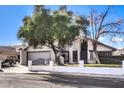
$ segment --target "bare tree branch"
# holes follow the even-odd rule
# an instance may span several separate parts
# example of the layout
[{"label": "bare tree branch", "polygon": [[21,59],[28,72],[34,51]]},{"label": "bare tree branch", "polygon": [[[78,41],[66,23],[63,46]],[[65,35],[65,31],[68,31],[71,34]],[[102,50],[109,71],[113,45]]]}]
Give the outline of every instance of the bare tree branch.
[{"label": "bare tree branch", "polygon": [[98,31],[100,31],[100,29],[102,26],[104,21],[107,16],[108,12],[109,14],[110,6],[106,9],[105,13],[104,13],[100,23]]},{"label": "bare tree branch", "polygon": [[99,39],[99,38],[104,36],[108,38],[118,37],[124,35],[124,32],[122,31],[121,30],[121,25],[123,24],[123,20],[119,20],[114,22],[108,22],[108,20],[106,20],[108,16],[108,14],[110,11],[110,7],[111,9],[110,5],[105,11],[104,13],[98,14],[96,13],[92,10],[90,14],[90,19],[91,23],[90,21],[91,25],[90,24],[91,28],[90,31],[91,29],[89,36],[90,36],[92,40],[91,39],[93,46],[94,55],[96,62],[96,63],[100,63],[100,62],[97,52],[97,43]]}]

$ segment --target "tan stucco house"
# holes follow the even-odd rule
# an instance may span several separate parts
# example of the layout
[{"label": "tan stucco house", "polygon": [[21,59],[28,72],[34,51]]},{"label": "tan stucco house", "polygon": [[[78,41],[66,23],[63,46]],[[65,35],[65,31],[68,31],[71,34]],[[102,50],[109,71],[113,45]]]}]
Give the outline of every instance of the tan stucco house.
[{"label": "tan stucco house", "polygon": [[118,48],[114,53],[113,51],[113,55],[118,56],[120,56],[124,55],[124,48]]},{"label": "tan stucco house", "polygon": [[[67,45],[64,50],[62,54],[62,55],[64,59],[64,63],[78,63],[80,59],[81,60],[84,60],[86,64],[87,63],[94,63],[93,58],[94,54],[93,56],[93,47],[91,41],[91,40],[93,40],[88,38],[86,43],[86,41],[82,41],[82,38],[81,37],[77,37],[75,41],[73,41],[72,46],[69,46]],[[38,47],[34,49],[32,46],[25,46],[27,47],[20,48],[20,63],[24,65],[27,65],[28,64],[28,60],[34,60],[40,58],[55,60],[55,56],[54,53],[51,48],[45,46],[43,47]],[[99,56],[106,57],[112,56],[112,52],[116,50],[116,49],[112,47],[102,43],[98,42],[97,43],[97,48]]]}]

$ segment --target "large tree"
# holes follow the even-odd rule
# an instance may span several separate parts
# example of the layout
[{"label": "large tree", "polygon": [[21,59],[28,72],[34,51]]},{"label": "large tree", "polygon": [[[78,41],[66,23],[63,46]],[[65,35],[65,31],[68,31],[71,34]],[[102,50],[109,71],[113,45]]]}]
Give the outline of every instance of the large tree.
[{"label": "large tree", "polygon": [[[71,45],[71,44],[75,39],[75,37],[79,35],[79,30],[81,29],[83,30],[81,31],[86,31],[87,23],[81,20],[87,20],[81,17],[74,16],[73,12],[67,10],[66,6],[60,6],[60,9],[56,11],[51,11],[43,6],[35,6],[35,11],[33,12],[33,16],[30,17],[26,16],[23,20],[23,25],[20,29],[18,33],[18,38],[21,39],[26,42],[30,45],[35,46],[33,47],[42,46],[46,46],[50,47],[53,51],[55,55],[55,61],[57,64],[61,64],[60,59],[61,54],[63,50],[67,45]],[[80,22],[81,25],[80,26],[79,23]],[[83,24],[84,25],[83,28],[82,27]],[[81,21],[83,23],[81,24]]]},{"label": "large tree", "polygon": [[108,40],[110,39],[111,40],[116,37],[120,37],[120,36],[124,35],[124,33],[121,29],[122,27],[123,21],[124,20],[120,19],[111,18],[110,12],[111,6],[109,6],[104,12],[100,12],[100,13],[94,9],[91,9],[91,12],[89,17],[90,25],[90,29],[88,34],[87,34],[89,38],[91,38],[92,43],[93,47],[94,58],[96,62],[96,63],[100,63],[100,62],[97,51],[97,43],[101,37],[103,37],[107,39]]}]

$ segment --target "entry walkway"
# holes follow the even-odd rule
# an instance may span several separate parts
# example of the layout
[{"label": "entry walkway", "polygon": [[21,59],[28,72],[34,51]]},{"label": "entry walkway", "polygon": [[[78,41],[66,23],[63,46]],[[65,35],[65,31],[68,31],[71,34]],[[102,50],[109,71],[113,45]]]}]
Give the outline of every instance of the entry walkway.
[{"label": "entry walkway", "polygon": [[50,74],[50,72],[33,72],[29,71],[27,66],[22,66],[24,65],[17,64],[16,66],[12,67],[8,67],[2,68],[2,72],[0,73],[23,73],[21,74],[26,73],[37,73]]}]

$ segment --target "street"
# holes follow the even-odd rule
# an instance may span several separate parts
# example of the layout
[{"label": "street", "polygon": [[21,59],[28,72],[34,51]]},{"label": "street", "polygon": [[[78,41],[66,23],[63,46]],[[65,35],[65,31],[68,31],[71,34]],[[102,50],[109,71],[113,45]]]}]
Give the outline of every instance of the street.
[{"label": "street", "polygon": [[95,87],[102,88],[124,88],[124,80],[122,79],[114,79],[114,78],[112,79],[108,78],[92,77],[80,76],[70,75],[54,74],[46,74],[30,73],[26,74],[25,72],[25,74],[17,73],[2,73],[1,71],[0,76],[0,87],[3,88],[97,88]]}]

